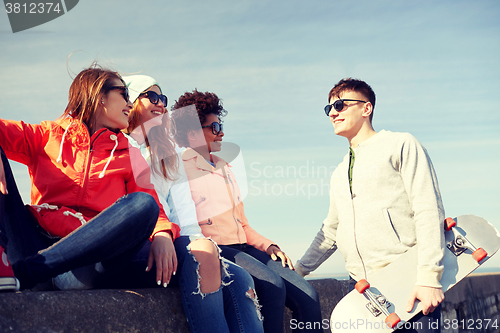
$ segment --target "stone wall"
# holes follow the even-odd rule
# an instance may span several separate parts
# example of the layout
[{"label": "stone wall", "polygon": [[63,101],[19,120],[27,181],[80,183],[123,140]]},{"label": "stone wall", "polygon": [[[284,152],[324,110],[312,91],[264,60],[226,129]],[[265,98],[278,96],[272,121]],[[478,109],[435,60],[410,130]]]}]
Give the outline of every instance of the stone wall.
[{"label": "stone wall", "polygon": [[[35,332],[39,333],[68,332],[189,332],[181,304],[179,291],[175,288],[159,289],[109,290],[32,292],[4,293],[0,294],[0,332]],[[463,280],[447,293],[442,313],[443,332],[495,332],[500,332],[500,274],[490,274],[488,275],[476,275]],[[332,310],[337,303],[347,292],[347,282],[330,279],[310,280],[319,293],[321,301],[323,318],[328,321]],[[284,322],[285,332],[290,332],[290,314],[288,310]],[[489,328],[485,328],[489,319]],[[465,328],[458,328],[459,324]],[[496,321],[497,328],[493,327]]]}]

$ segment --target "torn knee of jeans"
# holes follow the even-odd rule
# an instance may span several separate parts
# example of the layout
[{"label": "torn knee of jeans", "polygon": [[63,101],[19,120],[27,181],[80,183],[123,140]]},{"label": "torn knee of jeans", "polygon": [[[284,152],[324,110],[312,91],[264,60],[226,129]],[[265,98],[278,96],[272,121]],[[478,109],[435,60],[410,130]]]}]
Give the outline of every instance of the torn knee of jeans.
[{"label": "torn knee of jeans", "polygon": [[[226,286],[230,285],[233,281],[230,277],[234,275],[229,272],[229,265],[228,263],[224,261],[222,257],[219,257],[219,258],[221,265],[221,284],[222,286]],[[228,280],[227,281],[227,282],[224,281]]]},{"label": "torn knee of jeans", "polygon": [[202,299],[207,295],[201,292],[201,283],[200,285],[201,277],[199,271],[199,263],[195,256],[192,253],[188,244],[187,248],[189,256],[193,259],[196,264],[196,265],[197,285],[196,290],[191,293],[194,295],[195,295],[199,294],[202,298]]},{"label": "torn knee of jeans", "polygon": [[249,288],[245,295],[250,299],[252,300],[256,308],[257,314],[260,321],[263,321],[264,318],[261,312],[261,308],[263,307],[259,304],[259,301],[256,293],[254,289],[253,288]]},{"label": "torn knee of jeans", "polygon": [[208,295],[208,294],[212,294],[217,292],[223,287],[223,283],[221,281],[221,286],[216,290],[212,292],[207,293],[203,293],[201,290],[201,280],[202,278],[199,271],[199,263],[195,256],[192,253],[188,245],[187,249],[189,254],[194,261],[197,265],[196,269],[197,279],[197,285],[196,290],[192,292],[192,295],[196,295],[199,294],[202,298],[202,299]]}]

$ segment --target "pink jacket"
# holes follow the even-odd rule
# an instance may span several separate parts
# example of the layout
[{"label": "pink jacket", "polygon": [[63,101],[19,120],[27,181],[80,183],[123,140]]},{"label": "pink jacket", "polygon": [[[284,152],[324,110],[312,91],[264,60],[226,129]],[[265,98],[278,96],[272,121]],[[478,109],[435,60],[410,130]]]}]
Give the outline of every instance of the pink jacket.
[{"label": "pink jacket", "polygon": [[215,168],[193,149],[187,148],[182,157],[189,183],[193,200],[195,202],[198,222],[204,235],[211,238],[221,245],[226,245],[247,243],[264,252],[273,242],[261,235],[251,228],[245,215],[238,185],[228,163],[212,154]]}]

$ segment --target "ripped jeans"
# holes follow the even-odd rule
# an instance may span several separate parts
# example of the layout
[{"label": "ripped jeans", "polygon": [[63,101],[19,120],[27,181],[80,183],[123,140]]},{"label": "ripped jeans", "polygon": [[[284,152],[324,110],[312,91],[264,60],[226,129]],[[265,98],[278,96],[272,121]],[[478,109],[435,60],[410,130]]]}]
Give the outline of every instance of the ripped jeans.
[{"label": "ripped jeans", "polygon": [[[247,244],[235,244],[233,245],[220,245],[224,258],[234,262],[248,271],[253,278],[262,307],[262,311],[264,319],[264,327],[266,332],[278,333],[283,331],[283,327],[284,309],[285,305],[292,311],[292,316],[297,322],[314,324],[322,322],[321,311],[318,293],[308,282],[294,271],[287,267],[283,267],[281,261],[273,261],[269,255]],[[321,328],[298,330],[296,331],[319,332],[324,332]]]},{"label": "ripped jeans", "polygon": [[[184,309],[191,332],[247,332],[251,333],[263,332],[263,325],[260,313],[260,309],[255,292],[253,279],[244,269],[221,257],[221,287],[213,293],[201,294],[198,275],[198,263],[188,249],[189,237],[181,236],[174,243],[177,253],[178,261],[179,281],[183,302]],[[224,312],[219,310],[224,308]]]},{"label": "ripped jeans", "polygon": [[[217,291],[210,293],[202,293],[200,289],[200,281],[198,271],[199,264],[188,248],[190,241],[189,236],[181,236],[174,241],[175,248],[178,261],[177,274],[172,277],[169,286],[179,286],[184,310],[191,333],[200,332],[207,332],[256,333],[263,332],[263,326],[260,308],[255,295],[253,279],[244,269],[225,259],[221,258],[221,286]],[[145,272],[151,243],[149,241],[131,258],[127,258],[126,261],[114,261],[112,265],[107,264],[103,267],[99,264],[80,268],[58,276],[54,280],[55,286],[59,289],[122,288],[159,288],[156,282],[156,268],[154,264],[150,272]]]},{"label": "ripped jeans", "polygon": [[[189,236],[181,236],[174,241],[175,248],[178,261],[177,274],[171,278],[170,286],[179,286],[184,310],[190,329],[191,333],[205,332],[207,333],[218,332],[244,333],[242,332],[256,333],[263,332],[263,324],[261,319],[260,310],[254,290],[254,283],[252,277],[244,269],[221,257],[221,286],[217,291],[210,293],[202,293],[200,289],[200,282],[198,270],[199,265],[194,256],[189,249],[190,240]],[[156,269],[155,265],[149,272],[144,272],[149,254],[150,243],[148,242],[134,257],[127,265],[125,270],[121,269],[122,280],[120,284],[129,288],[157,287],[155,280]],[[123,280],[123,276],[127,276],[127,280]]]},{"label": "ripped jeans", "polygon": [[[8,195],[0,194],[0,246],[7,250],[7,254],[22,288],[31,288],[37,284],[52,280],[59,289],[158,287],[155,281],[156,267],[152,268],[149,272],[145,272],[150,245],[149,236],[152,232],[158,217],[158,206],[152,196],[145,193],[132,193],[121,198],[114,204],[90,221],[62,239],[50,239],[26,209],[19,194],[8,160],[0,146],[0,151],[7,182]],[[191,332],[263,332],[262,323],[256,304],[248,291],[254,288],[252,279],[243,269],[235,265],[221,266],[223,286],[215,292],[202,297],[199,293],[198,265],[188,250],[189,237],[181,237],[174,242],[179,260],[178,273],[172,280],[179,279],[183,303]]]}]

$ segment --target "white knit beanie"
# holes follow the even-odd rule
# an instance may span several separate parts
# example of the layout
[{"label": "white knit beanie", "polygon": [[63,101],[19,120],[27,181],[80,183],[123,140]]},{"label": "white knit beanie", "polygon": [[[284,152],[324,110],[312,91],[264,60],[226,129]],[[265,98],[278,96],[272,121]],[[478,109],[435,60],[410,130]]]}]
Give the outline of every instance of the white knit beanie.
[{"label": "white knit beanie", "polygon": [[140,94],[152,86],[155,85],[161,88],[155,79],[149,76],[145,75],[133,75],[129,76],[123,76],[122,78],[125,82],[129,90],[130,102],[134,103],[137,98],[138,98]]}]

